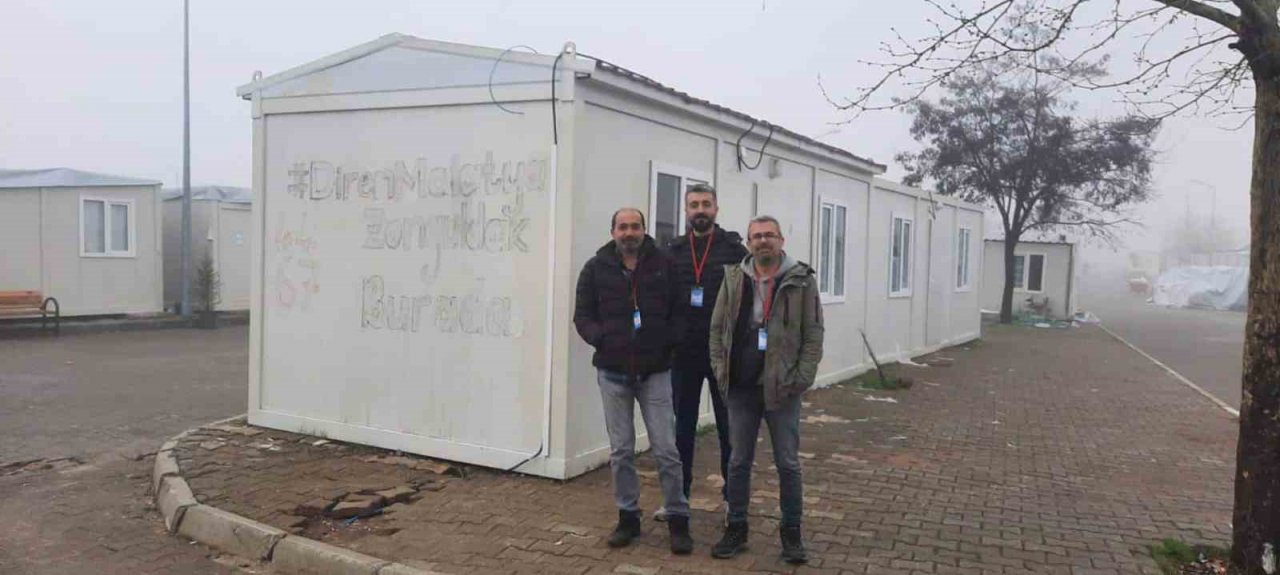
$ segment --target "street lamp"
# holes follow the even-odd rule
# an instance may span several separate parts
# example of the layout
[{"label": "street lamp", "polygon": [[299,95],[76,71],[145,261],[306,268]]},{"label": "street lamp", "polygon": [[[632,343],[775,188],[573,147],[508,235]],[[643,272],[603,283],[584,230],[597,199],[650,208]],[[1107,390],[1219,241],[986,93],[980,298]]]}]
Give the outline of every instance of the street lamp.
[{"label": "street lamp", "polygon": [[192,313],[190,296],[191,280],[191,212],[190,162],[189,63],[189,0],[184,0],[184,13],[183,112],[183,191],[181,241],[181,295],[180,314],[185,317],[190,317]]}]

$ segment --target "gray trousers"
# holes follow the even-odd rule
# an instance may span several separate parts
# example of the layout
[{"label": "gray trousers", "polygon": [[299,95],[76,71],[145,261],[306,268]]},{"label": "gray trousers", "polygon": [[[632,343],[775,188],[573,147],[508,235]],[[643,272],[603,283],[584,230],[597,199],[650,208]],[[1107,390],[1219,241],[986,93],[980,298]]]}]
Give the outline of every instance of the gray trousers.
[{"label": "gray trousers", "polygon": [[684,493],[681,461],[675,443],[675,418],[671,394],[670,371],[655,373],[629,384],[626,374],[600,369],[597,378],[601,393],[606,426],[610,442],[610,464],[616,505],[621,510],[638,511],[640,485],[635,466],[635,444],[634,407],[638,402],[647,432],[651,450],[659,466],[659,477],[667,515],[689,516],[688,500]]},{"label": "gray trousers", "polygon": [[727,484],[728,520],[736,522],[747,520],[751,488],[751,475],[760,424],[762,420],[767,423],[773,449],[774,461],[778,471],[780,487],[779,499],[783,525],[800,525],[803,511],[802,473],[799,458],[799,420],[801,401],[798,395],[784,400],[779,409],[770,411],[765,409],[762,387],[756,386],[730,386],[727,396],[731,449]]}]

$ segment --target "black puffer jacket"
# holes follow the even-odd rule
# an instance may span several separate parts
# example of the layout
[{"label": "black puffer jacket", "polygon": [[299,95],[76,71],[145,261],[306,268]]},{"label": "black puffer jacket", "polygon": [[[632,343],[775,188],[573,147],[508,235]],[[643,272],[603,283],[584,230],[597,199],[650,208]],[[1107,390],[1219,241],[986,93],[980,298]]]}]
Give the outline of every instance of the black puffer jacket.
[{"label": "black puffer jacket", "polygon": [[[689,306],[686,332],[682,344],[676,351],[675,361],[677,366],[691,368],[701,367],[709,369],[708,336],[711,317],[725,272],[724,266],[739,263],[749,254],[739,233],[727,231],[716,224],[712,235],[713,239],[701,275],[704,298],[702,308]],[[667,249],[675,264],[681,298],[688,304],[695,281],[694,257],[689,249],[691,240],[697,257],[700,261],[706,249],[707,237],[697,238],[689,234],[672,239]]]},{"label": "black puffer jacket", "polygon": [[[613,240],[606,244],[584,266],[577,283],[574,322],[579,335],[594,348],[593,365],[600,368],[626,373],[634,377],[670,370],[672,352],[683,336],[687,303],[681,301],[674,275],[673,262],[667,254],[657,248],[653,239],[647,235],[641,247],[637,267],[628,278]],[[638,331],[633,328],[633,312],[635,308],[632,299],[633,280],[643,325]]]}]

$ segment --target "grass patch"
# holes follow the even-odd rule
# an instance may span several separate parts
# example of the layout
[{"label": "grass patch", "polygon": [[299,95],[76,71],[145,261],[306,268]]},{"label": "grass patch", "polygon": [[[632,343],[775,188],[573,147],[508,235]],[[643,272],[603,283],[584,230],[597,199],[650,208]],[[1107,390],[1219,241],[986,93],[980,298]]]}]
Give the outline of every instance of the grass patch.
[{"label": "grass patch", "polygon": [[1227,560],[1229,556],[1229,551],[1222,548],[1204,545],[1190,545],[1174,539],[1164,539],[1161,543],[1150,548],[1153,559],[1164,574],[1169,575],[1177,575],[1182,572],[1182,566],[1204,559],[1208,560],[1217,559]]}]

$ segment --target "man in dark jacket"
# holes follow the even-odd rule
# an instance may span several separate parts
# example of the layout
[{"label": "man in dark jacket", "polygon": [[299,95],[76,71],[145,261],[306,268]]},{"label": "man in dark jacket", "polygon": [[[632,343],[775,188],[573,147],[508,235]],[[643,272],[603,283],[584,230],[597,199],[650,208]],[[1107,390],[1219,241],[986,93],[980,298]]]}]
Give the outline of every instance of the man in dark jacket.
[{"label": "man in dark jacket", "polygon": [[715,223],[718,212],[717,194],[714,188],[705,184],[696,184],[685,192],[685,211],[691,232],[670,241],[668,250],[674,262],[681,296],[689,306],[685,337],[681,345],[677,348],[672,373],[673,396],[676,414],[676,441],[683,467],[685,496],[690,495],[697,426],[704,379],[708,381],[719,442],[721,476],[727,483],[730,452],[729,418],[711,366],[708,350],[708,330],[724,273],[724,266],[739,264],[748,254],[739,234],[725,230]]},{"label": "man in dark jacket", "polygon": [[635,466],[634,405],[639,404],[652,450],[659,467],[659,476],[668,518],[671,550],[678,555],[691,553],[693,545],[689,532],[689,505],[684,493],[680,459],[675,444],[674,412],[671,395],[670,358],[683,333],[685,308],[675,280],[672,261],[645,232],[644,215],[635,208],[623,208],[614,213],[610,227],[613,240],[605,245],[585,265],[578,279],[574,320],[579,335],[596,350],[593,358],[603,402],[606,427],[610,441],[610,463],[616,504],[619,509],[619,522],[607,542],[612,547],[624,547],[640,534],[639,481]]}]

